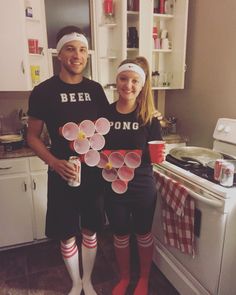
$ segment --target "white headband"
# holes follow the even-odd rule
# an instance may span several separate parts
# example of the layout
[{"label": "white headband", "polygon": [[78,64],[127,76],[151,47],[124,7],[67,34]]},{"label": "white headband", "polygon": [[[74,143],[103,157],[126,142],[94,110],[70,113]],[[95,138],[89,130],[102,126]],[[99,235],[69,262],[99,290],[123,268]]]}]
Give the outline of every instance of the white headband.
[{"label": "white headband", "polygon": [[68,42],[77,40],[83,43],[84,43],[88,50],[88,42],[86,37],[82,34],[76,33],[78,32],[75,32],[65,35],[58,41],[57,46],[56,48],[58,53],[59,53],[62,48],[64,45],[64,44]]},{"label": "white headband", "polygon": [[144,85],[146,78],[145,72],[144,71],[139,65],[132,63],[128,63],[121,65],[117,70],[117,75],[122,72],[125,71],[132,71],[138,73],[141,78],[142,82],[142,86]]}]

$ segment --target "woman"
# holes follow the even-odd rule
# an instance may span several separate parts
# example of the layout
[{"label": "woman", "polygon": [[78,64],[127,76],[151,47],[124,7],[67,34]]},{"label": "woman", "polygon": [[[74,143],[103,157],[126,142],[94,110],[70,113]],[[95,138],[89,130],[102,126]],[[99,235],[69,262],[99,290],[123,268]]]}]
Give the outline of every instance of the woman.
[{"label": "woman", "polygon": [[135,169],[134,179],[129,182],[127,191],[121,195],[112,191],[110,184],[106,188],[106,210],[109,221],[114,233],[114,246],[117,262],[119,266],[121,279],[112,292],[113,295],[125,295],[128,286],[130,281],[130,252],[129,243],[131,231],[131,224],[137,240],[140,266],[140,277],[134,292],[135,295],[143,295],[148,294],[148,280],[152,260],[153,244],[151,229],[157,193],[153,176],[153,172],[148,151],[148,141],[161,139],[161,131],[160,124],[157,117],[158,112],[155,109],[151,90],[149,66],[147,60],[143,57],[138,57],[132,60],[128,59],[122,62],[118,69],[116,83],[117,83],[118,101],[111,105],[107,117],[111,123],[111,129],[109,133],[106,137],[106,148],[113,150],[125,149],[130,150],[142,150],[142,156],[141,165]]}]

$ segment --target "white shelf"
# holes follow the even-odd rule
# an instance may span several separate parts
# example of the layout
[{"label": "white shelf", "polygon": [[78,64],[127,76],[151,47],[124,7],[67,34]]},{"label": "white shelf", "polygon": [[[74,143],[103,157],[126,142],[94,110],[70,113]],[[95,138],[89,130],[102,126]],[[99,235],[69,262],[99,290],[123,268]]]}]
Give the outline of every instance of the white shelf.
[{"label": "white shelf", "polygon": [[156,18],[163,19],[171,19],[175,16],[174,15],[170,14],[161,14],[155,13],[152,15]]},{"label": "white shelf", "polygon": [[157,87],[152,87],[152,90],[168,90],[172,88],[167,86],[166,87],[162,86],[164,87],[159,86]]},{"label": "white shelf", "polygon": [[115,56],[103,56],[99,58],[101,59],[112,60],[110,61],[115,60],[118,58]]},{"label": "white shelf", "polygon": [[102,27],[113,28],[117,26],[117,24],[115,23],[100,23],[100,25],[98,26]]},{"label": "white shelf", "polygon": [[138,17],[139,13],[138,11],[129,11],[131,10],[127,11],[127,14],[130,15],[137,15]]},{"label": "white shelf", "polygon": [[172,52],[172,49],[153,49],[153,53],[168,53]]},{"label": "white shelf", "polygon": [[40,20],[33,17],[27,17],[26,15],[25,19],[28,21],[33,22],[40,22]]}]

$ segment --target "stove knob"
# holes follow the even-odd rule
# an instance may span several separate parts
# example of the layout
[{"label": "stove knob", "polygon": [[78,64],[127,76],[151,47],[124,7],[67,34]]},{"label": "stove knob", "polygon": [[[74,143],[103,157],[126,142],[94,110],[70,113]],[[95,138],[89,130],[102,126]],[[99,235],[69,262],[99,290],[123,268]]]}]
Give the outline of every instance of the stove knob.
[{"label": "stove knob", "polygon": [[224,125],[222,124],[220,124],[217,129],[220,133],[221,132],[224,130]]},{"label": "stove knob", "polygon": [[224,129],[225,134],[226,133],[229,133],[231,129],[230,126],[226,126]]}]

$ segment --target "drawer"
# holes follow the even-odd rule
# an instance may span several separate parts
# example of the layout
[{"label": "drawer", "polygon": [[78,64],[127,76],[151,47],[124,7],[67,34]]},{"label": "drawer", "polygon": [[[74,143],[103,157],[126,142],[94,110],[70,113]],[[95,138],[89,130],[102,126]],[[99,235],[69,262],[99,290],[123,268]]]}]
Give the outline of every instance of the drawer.
[{"label": "drawer", "polygon": [[28,163],[27,159],[23,158],[19,158],[21,159],[14,159],[0,160],[0,175],[3,175],[17,173],[27,173],[28,171]]},{"label": "drawer", "polygon": [[34,157],[30,157],[29,159],[29,163],[31,172],[33,171],[46,170],[48,169],[48,165],[38,157],[36,156]]}]

